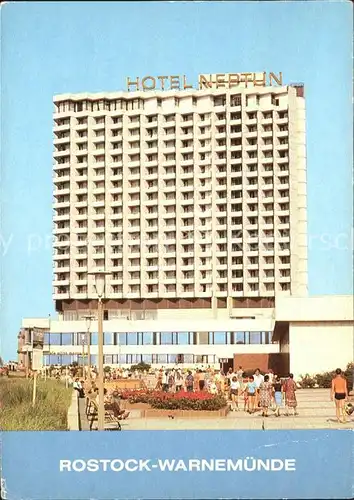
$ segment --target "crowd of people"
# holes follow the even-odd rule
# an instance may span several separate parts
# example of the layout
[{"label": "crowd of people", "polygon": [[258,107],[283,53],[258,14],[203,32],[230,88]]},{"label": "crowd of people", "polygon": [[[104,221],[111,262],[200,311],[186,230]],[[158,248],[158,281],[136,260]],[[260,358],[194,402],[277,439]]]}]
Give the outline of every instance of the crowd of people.
[{"label": "crowd of people", "polygon": [[[241,365],[236,371],[231,368],[225,373],[221,370],[216,370],[209,366],[190,369],[184,369],[177,367],[167,369],[163,368],[138,371],[125,368],[115,368],[105,371],[105,380],[111,382],[122,379],[129,379],[140,380],[141,386],[148,389],[173,393],[182,391],[191,392],[199,392],[206,391],[212,394],[221,395],[227,400],[231,411],[242,411],[252,414],[260,411],[263,417],[268,417],[270,410],[278,418],[282,411],[285,416],[291,415],[298,416],[296,392],[298,388],[292,373],[285,377],[280,377],[270,369],[263,375],[258,368],[252,374],[245,372]],[[348,414],[348,389],[346,380],[341,370],[337,369],[336,374],[332,382],[331,399],[336,403],[336,417],[339,422],[345,422]],[[111,409],[118,415],[125,414],[118,403],[119,393],[113,389],[105,394],[105,405],[113,405]],[[78,378],[73,378],[69,373],[70,381],[82,398],[85,391],[85,383]],[[98,373],[96,368],[92,367],[90,371],[91,390],[96,390],[95,383]],[[353,412],[353,407],[349,410]]]},{"label": "crowd of people", "polygon": [[238,411],[242,409],[251,414],[261,409],[263,416],[267,417],[269,408],[273,407],[276,416],[280,416],[280,409],[284,400],[287,414],[292,413],[296,415],[297,402],[296,397],[296,384],[291,373],[286,380],[280,379],[271,369],[263,376],[258,368],[253,375],[246,376],[241,365],[238,370],[234,371],[230,368],[226,374],[221,371],[215,371],[209,368],[205,369],[188,370],[185,374],[180,370],[158,371],[156,389],[168,392],[177,392],[185,388],[186,392],[197,391],[207,391],[213,394],[222,394],[230,403],[230,411]]},{"label": "crowd of people", "polygon": [[[242,410],[251,414],[261,410],[263,416],[267,417],[271,407],[274,411],[275,416],[279,417],[284,402],[285,404],[285,415],[297,415],[297,405],[296,392],[297,386],[291,373],[287,379],[281,379],[271,370],[263,375],[258,368],[253,375],[246,376],[241,365],[238,370],[234,371],[230,368],[227,373],[215,370],[209,367],[184,370],[180,368],[139,371],[132,372],[126,369],[113,369],[105,373],[105,381],[112,381],[131,378],[141,381],[141,386],[153,390],[173,393],[182,391],[191,392],[199,392],[206,391],[212,394],[224,396],[229,403],[231,412]],[[83,396],[84,392],[84,383],[77,378],[73,383],[73,387]],[[115,396],[114,391],[106,395],[105,404],[109,405],[112,402],[108,399]],[[97,377],[97,371],[93,370],[90,375],[93,385]]]}]

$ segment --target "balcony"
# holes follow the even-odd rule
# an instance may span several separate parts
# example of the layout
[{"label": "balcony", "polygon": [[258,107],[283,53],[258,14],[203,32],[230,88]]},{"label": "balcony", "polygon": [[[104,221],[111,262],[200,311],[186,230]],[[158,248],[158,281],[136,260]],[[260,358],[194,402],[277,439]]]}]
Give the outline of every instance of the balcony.
[{"label": "balcony", "polygon": [[284,125],[288,124],[288,117],[284,117],[286,118],[276,118],[275,120],[278,126],[279,125]]},{"label": "balcony", "polygon": [[70,280],[68,277],[67,279],[61,280],[53,280],[52,284],[54,285],[52,286],[66,286],[70,285]]},{"label": "balcony", "polygon": [[264,131],[261,133],[261,137],[264,139],[274,138],[273,137],[273,131]]},{"label": "balcony", "polygon": [[57,262],[58,262],[69,259],[70,255],[68,251],[67,253],[63,254],[54,254],[53,256],[53,260]]},{"label": "balcony", "polygon": [[[60,125],[58,125],[55,123],[53,127],[53,132],[57,132],[66,131],[70,130],[70,120],[68,123]],[[66,137],[66,141],[67,143],[67,139]],[[87,125],[86,126],[87,128]]]},{"label": "balcony", "polygon": [[72,230],[73,233],[80,234],[86,234],[88,231],[88,227],[86,226],[82,227],[74,227]]},{"label": "balcony", "polygon": [[61,196],[70,195],[70,188],[68,187],[69,188],[56,189],[54,190],[53,195],[56,197]]},{"label": "balcony", "polygon": [[65,201],[61,202],[55,202],[52,204],[52,208],[54,209],[69,208],[70,206],[70,201]]},{"label": "balcony", "polygon": [[[65,163],[54,163],[53,168],[54,172],[65,170],[67,170],[69,165],[69,162]],[[87,168],[87,163],[86,166]],[[80,165],[81,167],[81,164]]]},{"label": "balcony", "polygon": [[56,235],[66,234],[69,235],[70,233],[70,226],[68,226],[64,228],[54,228],[53,230],[53,234]]},{"label": "balcony", "polygon": [[63,183],[70,182],[70,173],[65,174],[67,175],[55,175],[53,179],[53,182],[55,185]]},{"label": "balcony", "polygon": [[97,252],[92,255],[93,259],[97,260],[98,259],[104,259],[105,257],[105,252]]},{"label": "balcony", "polygon": [[70,154],[70,148],[67,149],[62,151],[54,151],[53,153],[53,157],[55,158],[59,158],[67,156],[71,155]]},{"label": "balcony", "polygon": [[56,222],[65,221],[70,219],[70,212],[66,213],[68,214],[60,215],[54,215],[53,217],[53,221]]},{"label": "balcony", "polygon": [[[105,213],[93,213],[91,217],[94,220],[104,220],[105,218]],[[77,219],[83,217],[87,218],[87,215],[81,215],[76,217]]]},{"label": "balcony", "polygon": [[285,131],[278,131],[277,133],[277,137],[280,138],[287,138],[289,135],[289,131],[287,130]]},{"label": "balcony", "polygon": [[88,200],[83,200],[85,201],[78,201],[74,202],[74,206],[77,208],[86,208],[88,205]]},{"label": "balcony", "polygon": [[270,277],[271,276],[266,276],[262,278],[262,281],[265,283],[274,283],[275,281],[275,280],[274,276]]},{"label": "balcony", "polygon": [[59,267],[57,265],[54,269],[54,273],[56,274],[61,273],[69,273],[70,271],[70,267],[68,264],[67,266],[63,266]]},{"label": "balcony", "polygon": [[194,163],[194,159],[192,158],[189,159],[181,160],[180,163],[181,166],[186,166],[193,165]]},{"label": "balcony", "polygon": [[269,118],[262,118],[260,121],[261,125],[271,125],[273,122],[273,118],[271,117]]},{"label": "balcony", "polygon": [[[105,200],[99,200],[101,201],[96,201],[92,202],[92,205],[90,206],[97,208],[104,208],[105,206]],[[81,203],[86,203],[87,205],[87,202],[83,202]]]}]

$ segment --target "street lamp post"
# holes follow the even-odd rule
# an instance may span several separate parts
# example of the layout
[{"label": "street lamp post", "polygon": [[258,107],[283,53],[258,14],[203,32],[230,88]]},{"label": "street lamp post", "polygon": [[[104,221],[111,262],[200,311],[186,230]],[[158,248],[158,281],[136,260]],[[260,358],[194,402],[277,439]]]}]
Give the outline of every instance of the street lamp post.
[{"label": "street lamp post", "polygon": [[86,379],[85,370],[85,351],[86,335],[84,334],[81,335],[82,353],[82,371],[84,379]]},{"label": "street lamp post", "polygon": [[85,322],[86,320],[87,340],[87,354],[88,358],[87,365],[88,370],[87,377],[90,383],[91,379],[91,343],[90,332],[91,322],[96,319],[95,316],[89,315],[86,316],[84,316]]},{"label": "street lamp post", "polygon": [[104,293],[105,287],[105,281],[106,275],[111,274],[104,271],[95,271],[97,272],[88,273],[89,275],[93,275],[95,279],[95,284],[96,290],[98,297],[98,391],[99,396],[98,409],[98,430],[104,430],[104,417],[105,413],[104,406],[104,388],[103,345],[103,305],[102,301]]}]

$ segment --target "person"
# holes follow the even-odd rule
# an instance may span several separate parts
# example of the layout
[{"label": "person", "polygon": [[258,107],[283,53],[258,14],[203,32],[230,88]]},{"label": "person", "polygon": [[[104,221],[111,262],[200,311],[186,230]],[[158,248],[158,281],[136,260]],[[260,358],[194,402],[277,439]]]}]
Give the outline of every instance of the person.
[{"label": "person", "polygon": [[205,374],[201,369],[199,372],[198,389],[198,390],[202,392],[204,390],[205,386]]},{"label": "person", "polygon": [[269,369],[267,374],[269,378],[269,381],[272,385],[274,381],[274,373],[272,369]]},{"label": "person", "polygon": [[163,372],[163,371],[164,370],[160,369],[157,375],[157,381],[156,385],[155,390],[159,391],[162,390]]},{"label": "person", "polygon": [[250,376],[245,388],[243,392],[247,391],[248,401],[248,413],[254,413],[255,411],[255,403],[257,387],[255,380],[254,381],[254,376]]},{"label": "person", "polygon": [[239,381],[242,380],[243,376],[243,370],[242,366],[239,366],[239,367],[236,373],[237,378]]},{"label": "person", "polygon": [[116,394],[113,398],[112,395],[107,394],[109,393],[108,392],[106,388],[104,388],[104,405],[105,409],[112,411],[115,417],[119,419],[127,419],[130,414],[131,413],[121,409],[120,404],[119,397],[118,399]]},{"label": "person", "polygon": [[162,389],[164,392],[168,392],[169,386],[169,375],[167,370],[163,372],[162,383]]},{"label": "person", "polygon": [[221,372],[219,378],[219,390],[222,396],[226,397],[227,389],[227,385],[225,375],[223,372]]},{"label": "person", "polygon": [[212,379],[209,384],[208,391],[212,394],[216,395],[218,392],[218,388],[215,379]]},{"label": "person", "polygon": [[242,386],[242,392],[244,399],[244,411],[245,413],[248,409],[249,400],[248,395],[248,391],[244,389],[246,383],[246,386],[249,380],[247,377],[243,382],[244,382]]},{"label": "person", "polygon": [[237,376],[235,376],[231,379],[230,386],[231,406],[231,411],[237,411],[238,409],[238,396],[240,388],[240,384],[237,378]]},{"label": "person", "polygon": [[182,389],[183,381],[183,377],[180,369],[178,369],[176,373],[176,378],[175,382],[176,386],[176,392],[180,392]]},{"label": "person", "polygon": [[77,377],[73,383],[73,388],[78,391],[79,397],[80,398],[84,398],[84,390],[78,378]]},{"label": "person", "polygon": [[280,408],[282,404],[282,386],[280,378],[276,375],[275,374],[273,385],[274,389],[275,409],[275,416],[278,417],[280,416]]},{"label": "person", "polygon": [[230,367],[226,375],[226,377],[228,388],[230,388],[231,380],[234,374],[233,371],[234,370]]},{"label": "person", "polygon": [[283,392],[285,393],[286,415],[290,415],[290,408],[291,410],[292,408],[294,416],[298,414],[296,410],[297,406],[296,391],[296,384],[294,380],[293,379],[293,375],[294,374],[290,373],[288,378],[284,384],[283,388]]},{"label": "person", "polygon": [[188,372],[185,383],[187,392],[193,392],[194,379],[191,371],[188,371]]},{"label": "person", "polygon": [[260,393],[259,387],[260,389],[260,385],[264,380],[264,378],[259,369],[257,368],[254,375],[254,381],[256,385],[255,404],[255,408],[258,408],[259,404],[259,391]]},{"label": "person", "polygon": [[273,386],[269,379],[269,375],[265,375],[264,377],[264,381],[260,383],[259,390],[259,399],[260,405],[262,409],[262,416],[267,417],[268,417],[268,409],[271,404],[272,400]]},{"label": "person", "polygon": [[172,370],[169,372],[168,379],[168,391],[171,392],[175,392],[175,374],[174,370]]},{"label": "person", "polygon": [[348,393],[347,382],[342,374],[342,370],[338,367],[335,372],[335,376],[332,380],[331,387],[331,401],[335,400],[336,411],[336,415],[338,422],[344,423],[346,422],[346,418],[345,403],[348,397]]}]

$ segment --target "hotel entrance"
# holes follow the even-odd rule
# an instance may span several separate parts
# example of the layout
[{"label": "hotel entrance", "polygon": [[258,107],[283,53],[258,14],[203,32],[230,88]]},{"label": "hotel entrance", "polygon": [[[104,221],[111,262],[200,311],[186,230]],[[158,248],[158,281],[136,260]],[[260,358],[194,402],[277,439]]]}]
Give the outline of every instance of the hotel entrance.
[{"label": "hotel entrance", "polygon": [[220,358],[219,360],[220,366],[220,370],[222,370],[225,375],[229,370],[230,368],[233,369],[233,365],[234,361],[233,358]]}]

